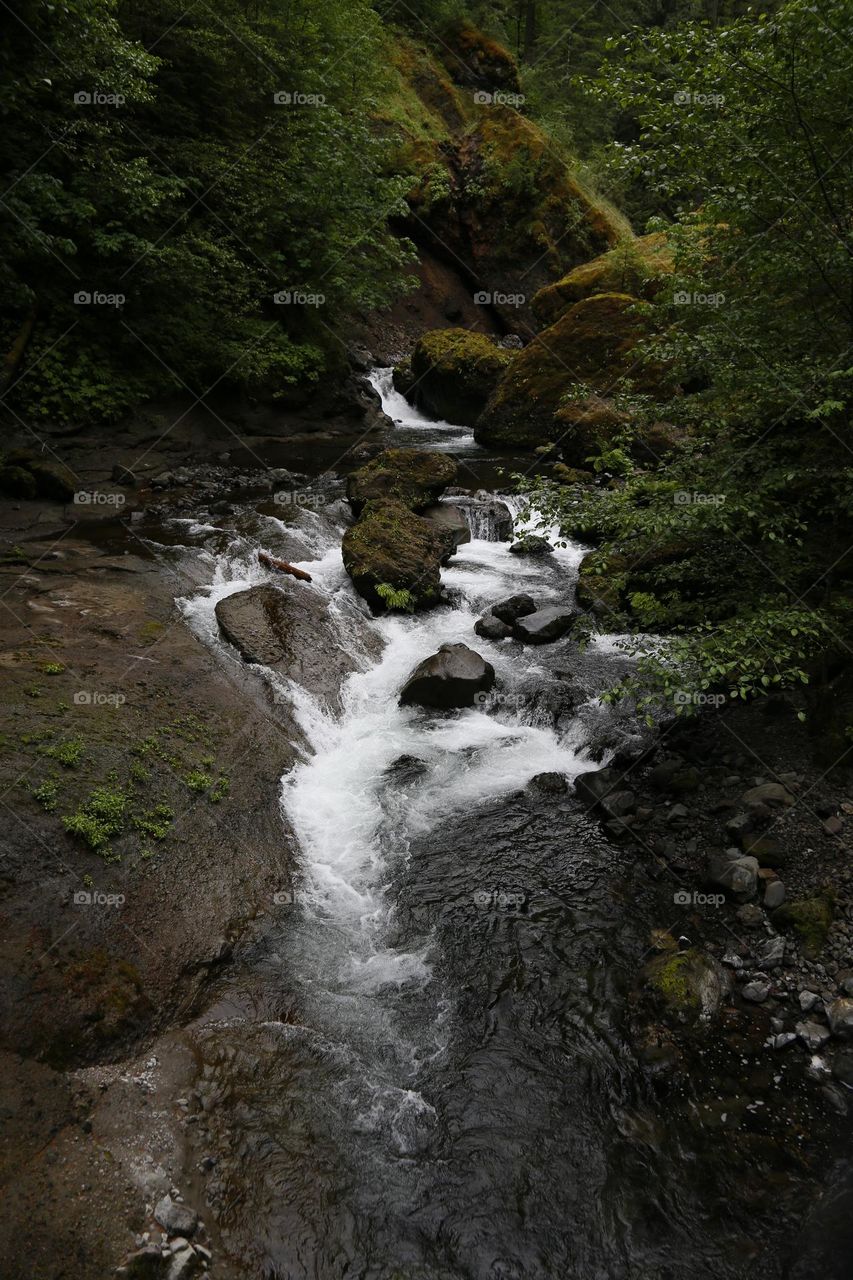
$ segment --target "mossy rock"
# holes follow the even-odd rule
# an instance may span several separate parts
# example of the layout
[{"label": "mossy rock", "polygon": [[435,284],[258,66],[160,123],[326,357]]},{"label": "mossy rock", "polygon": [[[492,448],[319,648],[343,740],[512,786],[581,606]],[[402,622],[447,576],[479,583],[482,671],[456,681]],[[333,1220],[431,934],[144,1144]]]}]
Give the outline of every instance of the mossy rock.
[{"label": "mossy rock", "polygon": [[807,959],[815,960],[823,950],[834,916],[834,897],[829,891],[811,898],[784,903],[772,913],[771,919],[775,927],[794,932],[797,937],[803,954]]},{"label": "mossy rock", "polygon": [[368,603],[375,614],[388,611],[390,592],[402,593],[413,609],[429,607],[438,603],[440,596],[440,566],[446,551],[445,541],[430,522],[415,514],[409,507],[398,501],[381,499],[368,502],[356,524],[346,531],[342,545],[343,562],[356,590]]},{"label": "mossy rock", "polygon": [[31,472],[22,467],[11,465],[0,468],[0,492],[12,497],[27,499],[35,499],[37,492],[36,480]]},{"label": "mossy rock", "polygon": [[355,515],[359,515],[370,500],[386,499],[398,502],[414,511],[425,509],[436,501],[447,486],[456,480],[458,469],[455,459],[441,452],[393,448],[385,450],[364,466],[350,474],[347,481],[347,497]]},{"label": "mossy rock", "polygon": [[583,469],[571,467],[562,462],[552,464],[551,472],[555,480],[564,485],[592,485],[596,478],[593,472]]},{"label": "mossy rock", "polygon": [[625,236],[611,249],[588,262],[573,268],[559,280],[546,286],[535,295],[530,303],[539,322],[551,326],[570,305],[595,294],[619,292],[650,299],[658,292],[663,281],[673,271],[673,257],[664,233],[657,232],[641,237]]},{"label": "mossy rock", "polygon": [[[605,445],[623,419],[608,401],[605,393],[627,375],[638,390],[649,390],[660,382],[660,374],[639,363],[634,349],[647,331],[647,322],[635,298],[625,293],[600,294],[576,303],[560,319],[523,349],[505,372],[475,427],[475,436],[480,444],[531,447],[549,441],[560,441],[566,462],[582,466],[596,446]],[[591,385],[600,395],[580,400],[574,394],[579,383]]]},{"label": "mossy rock", "polygon": [[659,955],[646,966],[644,975],[647,986],[662,1005],[666,1017],[679,1022],[707,1021],[718,1011],[724,994],[729,987],[725,972],[713,958],[698,949],[692,948],[684,951]]},{"label": "mossy rock", "polygon": [[584,557],[580,567],[576,588],[576,601],[580,608],[601,616],[621,613],[625,607],[625,586],[627,562],[621,557],[594,551]]},{"label": "mossy rock", "polygon": [[28,467],[36,479],[38,496],[62,502],[72,502],[78,488],[78,484],[74,475],[68,467],[59,462],[39,459]]},{"label": "mossy rock", "polygon": [[481,31],[467,19],[459,19],[449,24],[442,32],[443,59],[450,75],[456,83],[477,88],[495,88],[517,94],[520,90],[518,66],[514,57],[505,47]]},{"label": "mossy rock", "polygon": [[503,374],[516,356],[516,352],[501,348],[488,336],[461,328],[451,328],[425,333],[417,343],[411,357],[412,384],[408,393],[419,407],[432,416],[462,425],[474,425]]}]

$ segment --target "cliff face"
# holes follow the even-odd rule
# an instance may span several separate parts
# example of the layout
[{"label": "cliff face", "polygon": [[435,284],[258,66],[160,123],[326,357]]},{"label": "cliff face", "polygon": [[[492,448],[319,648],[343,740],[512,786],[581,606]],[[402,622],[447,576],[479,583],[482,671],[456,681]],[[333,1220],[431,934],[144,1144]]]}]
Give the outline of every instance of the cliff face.
[{"label": "cliff face", "polygon": [[534,293],[612,246],[631,230],[617,212],[587,189],[572,170],[570,158],[562,154],[542,130],[524,115],[515,62],[507,52],[468,25],[451,30],[441,60],[422,45],[405,37],[389,44],[394,89],[377,108],[377,126],[396,140],[395,168],[410,179],[407,214],[399,229],[418,245],[424,259],[435,258],[458,277],[460,297],[444,309],[447,320],[459,320],[469,298],[502,329],[530,336],[537,326],[530,305]]}]

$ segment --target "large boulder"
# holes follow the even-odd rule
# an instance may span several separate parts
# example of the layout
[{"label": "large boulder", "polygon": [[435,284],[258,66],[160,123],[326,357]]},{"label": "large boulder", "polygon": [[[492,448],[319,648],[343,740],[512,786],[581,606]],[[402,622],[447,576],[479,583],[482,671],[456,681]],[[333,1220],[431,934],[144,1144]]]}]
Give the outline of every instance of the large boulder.
[{"label": "large boulder", "polygon": [[368,463],[351,474],[347,481],[347,497],[355,515],[359,515],[370,500],[392,499],[414,511],[421,511],[435,503],[446,487],[455,481],[457,473],[457,465],[454,459],[445,453],[407,449],[392,448],[383,451]]},{"label": "large boulder", "polygon": [[342,544],[343,564],[356,590],[377,614],[392,608],[425,608],[438,603],[440,596],[440,566],[446,555],[446,541],[430,522],[417,515],[401,502],[373,500],[367,503],[357,523],[345,532]]},{"label": "large boulder", "polygon": [[434,654],[418,665],[408,678],[400,694],[400,702],[405,705],[416,704],[421,706],[445,709],[474,706],[478,694],[488,693],[494,684],[495,674],[493,666],[465,644],[445,644]]},{"label": "large boulder", "polygon": [[564,636],[571,628],[577,617],[574,609],[564,606],[549,606],[517,618],[513,625],[513,632],[516,638],[527,644],[541,644],[552,643]]},{"label": "large boulder", "polygon": [[515,352],[498,346],[494,339],[484,334],[459,328],[427,332],[417,342],[411,357],[411,381],[408,397],[421,409],[432,416],[462,425],[474,424],[502,375],[516,356]]},{"label": "large boulder", "polygon": [[[337,705],[340,682],[356,665],[351,655],[338,643],[329,619],[326,600],[320,593],[295,582],[283,583],[279,586],[270,584],[256,586],[224,598],[217,603],[215,613],[221,632],[246,662],[264,665],[295,680],[306,689]],[[370,644],[370,636],[365,634],[364,642]]]},{"label": "large boulder", "polygon": [[540,324],[551,325],[573,304],[587,297],[601,293],[622,292],[645,298],[653,298],[673,269],[673,256],[664,232],[655,232],[641,237],[625,236],[611,249],[588,262],[576,266],[560,279],[540,290],[532,299],[531,306]]},{"label": "large boulder", "polygon": [[430,522],[445,541],[448,556],[453,554],[460,546],[470,541],[471,532],[463,510],[455,504],[440,502],[425,508],[421,513],[422,517]]},{"label": "large boulder", "polygon": [[[660,374],[638,363],[635,348],[648,329],[637,299],[625,293],[604,293],[580,300],[521,351],[502,377],[475,426],[475,438],[483,445],[532,447],[560,440],[565,462],[582,467],[590,456],[600,451],[622,424],[622,415],[605,397],[620,377],[629,374],[639,390],[653,390],[660,384]],[[590,397],[578,392],[578,384],[587,385],[600,394]]]},{"label": "large boulder", "polygon": [[525,593],[519,593],[499,602],[492,607],[491,612],[495,617],[507,624],[512,624],[520,618],[536,612],[536,604],[533,598]]},{"label": "large boulder", "polygon": [[81,487],[72,471],[62,462],[29,449],[15,449],[8,453],[3,460],[1,488],[12,496],[28,498],[38,497],[65,503],[72,502],[76,493]]}]

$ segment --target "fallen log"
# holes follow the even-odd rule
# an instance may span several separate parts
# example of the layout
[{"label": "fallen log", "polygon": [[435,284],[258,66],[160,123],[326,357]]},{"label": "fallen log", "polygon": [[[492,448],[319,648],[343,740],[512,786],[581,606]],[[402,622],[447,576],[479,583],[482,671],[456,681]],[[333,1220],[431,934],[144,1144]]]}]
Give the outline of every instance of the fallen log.
[{"label": "fallen log", "polygon": [[285,561],[277,559],[263,551],[259,551],[258,556],[259,562],[266,567],[273,569],[289,574],[302,581],[311,582],[312,578],[310,574]]}]

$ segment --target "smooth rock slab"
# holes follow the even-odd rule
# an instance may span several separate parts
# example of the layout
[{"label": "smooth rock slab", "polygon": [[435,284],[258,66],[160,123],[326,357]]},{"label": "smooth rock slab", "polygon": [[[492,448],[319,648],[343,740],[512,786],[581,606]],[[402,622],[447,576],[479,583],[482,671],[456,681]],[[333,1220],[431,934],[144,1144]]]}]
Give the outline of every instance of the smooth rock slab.
[{"label": "smooth rock slab", "polygon": [[553,643],[564,635],[572,628],[576,615],[572,609],[558,606],[544,608],[517,619],[513,625],[513,631],[516,637],[524,643],[535,644]]},{"label": "smooth rock slab", "polygon": [[401,704],[443,709],[461,708],[474,706],[477,694],[487,692],[493,687],[495,680],[494,667],[474,651],[463,644],[446,644],[416,667],[405,683],[400,695]]}]

